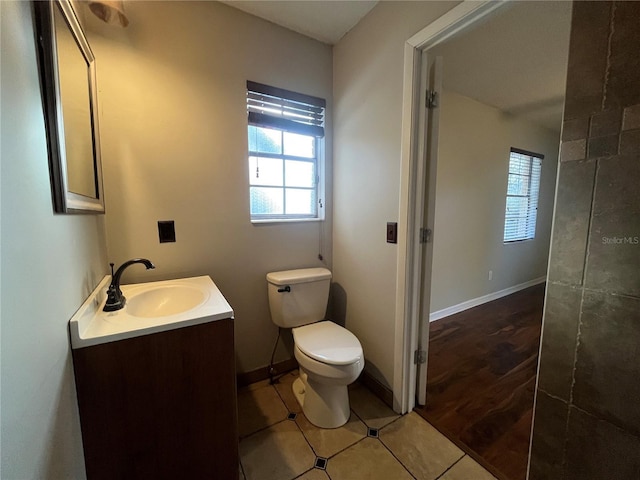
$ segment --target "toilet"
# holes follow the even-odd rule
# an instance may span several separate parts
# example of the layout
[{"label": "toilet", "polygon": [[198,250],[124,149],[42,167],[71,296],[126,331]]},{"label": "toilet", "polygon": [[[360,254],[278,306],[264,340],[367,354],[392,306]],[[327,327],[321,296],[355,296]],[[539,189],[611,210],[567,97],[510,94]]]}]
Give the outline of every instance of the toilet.
[{"label": "toilet", "polygon": [[310,268],[267,273],[269,303],[272,321],[281,328],[292,328],[294,343],[294,353],[299,365],[300,376],[294,382],[292,388],[295,396],[308,420],[315,425],[322,428],[336,428],[345,424],[349,419],[350,411],[347,386],[356,380],[364,368],[364,359],[362,347],[356,336],[346,329],[324,318],[328,301],[331,273],[327,268]]}]

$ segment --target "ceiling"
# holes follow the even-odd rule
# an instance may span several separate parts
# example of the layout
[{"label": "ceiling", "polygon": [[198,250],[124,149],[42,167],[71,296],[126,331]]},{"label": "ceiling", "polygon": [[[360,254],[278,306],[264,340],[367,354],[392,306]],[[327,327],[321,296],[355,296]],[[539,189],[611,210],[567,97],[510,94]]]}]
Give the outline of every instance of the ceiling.
[{"label": "ceiling", "polygon": [[563,110],[571,17],[571,2],[558,1],[550,2],[536,2],[513,2],[501,8],[478,23],[432,50],[435,54],[443,56],[444,71],[443,80],[444,87],[509,113],[522,116],[528,120],[555,131],[560,131]]},{"label": "ceiling", "polygon": [[264,1],[225,0],[221,2],[294,31],[331,45],[335,44],[369,12],[378,2],[369,0],[346,1],[338,0],[294,0],[290,1],[272,0]]},{"label": "ceiling", "polygon": [[[569,36],[571,17],[571,1],[515,1],[508,4],[433,50],[444,56],[444,87],[510,113],[520,115],[551,130],[559,131],[563,111]],[[363,0],[350,1],[334,0],[266,0],[258,1],[228,0],[223,3],[325,43],[334,45],[379,2]]]}]

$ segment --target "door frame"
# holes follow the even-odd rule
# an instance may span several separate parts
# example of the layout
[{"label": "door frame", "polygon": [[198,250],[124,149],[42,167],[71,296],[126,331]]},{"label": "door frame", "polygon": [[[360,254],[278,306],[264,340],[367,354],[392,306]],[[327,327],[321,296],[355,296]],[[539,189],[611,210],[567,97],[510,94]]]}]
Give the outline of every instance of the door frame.
[{"label": "door frame", "polygon": [[[401,139],[400,202],[398,232],[398,257],[395,321],[393,396],[393,410],[405,414],[416,406],[416,386],[418,378],[418,369],[414,361],[414,353],[420,346],[420,323],[424,316],[421,312],[430,310],[421,300],[421,292],[430,283],[431,271],[424,268],[422,245],[419,240],[421,228],[427,228],[423,223],[425,201],[429,194],[425,180],[428,169],[427,160],[426,129],[420,127],[425,125],[425,84],[426,66],[422,54],[512,0],[465,0],[407,40],[404,47],[403,96]],[[428,342],[428,327],[423,335],[423,341]],[[426,362],[421,368],[426,369]],[[428,312],[426,320],[428,326]]]}]

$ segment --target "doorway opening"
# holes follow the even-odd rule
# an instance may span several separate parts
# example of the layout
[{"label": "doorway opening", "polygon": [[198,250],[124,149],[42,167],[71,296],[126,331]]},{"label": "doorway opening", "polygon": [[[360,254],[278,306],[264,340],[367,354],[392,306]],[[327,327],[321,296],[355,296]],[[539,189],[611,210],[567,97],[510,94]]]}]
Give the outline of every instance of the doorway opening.
[{"label": "doorway opening", "polygon": [[[410,40],[406,51],[405,76],[405,99],[412,129],[405,142],[408,184],[406,268],[405,272],[403,373],[407,380],[400,394],[408,411],[413,408],[500,479],[523,480],[526,476],[544,294],[549,248],[566,74],[571,13],[570,2],[464,2]],[[521,210],[537,215],[534,238],[518,241],[505,241],[505,223],[509,224],[508,196],[523,195],[532,182],[524,186],[509,172],[510,152],[534,152],[542,158],[537,206]]]}]

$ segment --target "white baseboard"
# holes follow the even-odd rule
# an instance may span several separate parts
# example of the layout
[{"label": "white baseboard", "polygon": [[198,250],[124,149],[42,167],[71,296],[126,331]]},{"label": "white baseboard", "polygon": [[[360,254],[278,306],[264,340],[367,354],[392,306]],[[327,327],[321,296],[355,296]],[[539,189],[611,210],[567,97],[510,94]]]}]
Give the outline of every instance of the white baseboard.
[{"label": "white baseboard", "polygon": [[430,313],[429,317],[429,321],[432,322],[477,306],[503,297],[546,281],[546,275],[511,287],[473,299]]}]

